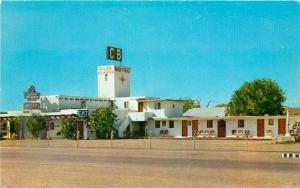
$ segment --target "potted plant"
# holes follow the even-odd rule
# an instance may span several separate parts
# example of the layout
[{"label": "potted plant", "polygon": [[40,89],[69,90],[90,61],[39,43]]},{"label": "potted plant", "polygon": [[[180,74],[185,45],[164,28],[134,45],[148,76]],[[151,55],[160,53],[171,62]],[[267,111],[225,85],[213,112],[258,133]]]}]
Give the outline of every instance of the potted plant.
[{"label": "potted plant", "polygon": [[300,120],[299,122],[295,122],[292,127],[292,131],[291,135],[295,137],[295,141],[298,142],[300,142]]}]

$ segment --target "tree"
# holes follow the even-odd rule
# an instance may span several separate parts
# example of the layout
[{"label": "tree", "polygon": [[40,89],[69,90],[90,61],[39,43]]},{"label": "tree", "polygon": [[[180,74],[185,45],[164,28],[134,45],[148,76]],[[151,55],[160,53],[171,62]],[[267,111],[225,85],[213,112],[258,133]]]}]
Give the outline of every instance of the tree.
[{"label": "tree", "polygon": [[112,109],[108,108],[99,108],[91,114],[88,120],[88,122],[87,126],[90,130],[91,132],[95,134],[97,138],[107,138],[108,135],[110,135],[111,130],[115,130],[114,126],[113,126],[117,116],[112,112]]},{"label": "tree", "polygon": [[227,107],[228,105],[229,104],[221,103],[219,104],[218,104],[214,107]]},{"label": "tree", "polygon": [[296,122],[295,122],[292,127],[293,132],[299,134],[300,136],[300,121]]},{"label": "tree", "polygon": [[285,99],[283,91],[278,85],[275,81],[268,79],[259,79],[251,82],[245,82],[239,89],[235,91],[231,98],[229,105],[228,113],[232,115],[265,115],[263,114],[276,115],[281,114],[283,109],[283,103]]},{"label": "tree", "polygon": [[199,100],[194,100],[190,98],[186,100],[185,101],[183,105],[183,112],[185,112],[190,109],[195,108],[199,108],[201,107],[200,102]]},{"label": "tree", "polygon": [[37,138],[40,132],[46,128],[45,123],[45,121],[43,117],[41,116],[32,116],[27,120],[26,125],[27,127],[29,132],[33,138]]},{"label": "tree", "polygon": [[69,117],[65,117],[62,119],[61,126],[61,131],[60,131],[63,136],[68,139],[70,139],[74,137],[75,134],[76,136],[76,120],[73,118]]}]

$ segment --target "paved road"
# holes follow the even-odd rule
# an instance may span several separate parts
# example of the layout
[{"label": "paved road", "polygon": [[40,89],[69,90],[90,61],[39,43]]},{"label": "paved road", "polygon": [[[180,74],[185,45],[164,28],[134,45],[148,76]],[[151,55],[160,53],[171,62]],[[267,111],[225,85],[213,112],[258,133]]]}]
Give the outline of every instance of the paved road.
[{"label": "paved road", "polygon": [[279,152],[265,152],[219,151],[215,152],[211,151],[179,151],[145,150],[95,149],[80,149],[77,151],[73,148],[35,148],[1,147],[1,183],[2,187],[300,187],[300,180],[299,176],[300,168],[300,159],[282,159]]}]

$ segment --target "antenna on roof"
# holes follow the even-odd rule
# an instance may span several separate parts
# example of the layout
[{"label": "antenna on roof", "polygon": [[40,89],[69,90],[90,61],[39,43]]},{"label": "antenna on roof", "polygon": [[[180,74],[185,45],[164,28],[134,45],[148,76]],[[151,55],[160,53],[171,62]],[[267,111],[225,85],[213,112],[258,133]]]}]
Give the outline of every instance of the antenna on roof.
[{"label": "antenna on roof", "polygon": [[207,109],[212,101],[211,99],[206,106]]}]

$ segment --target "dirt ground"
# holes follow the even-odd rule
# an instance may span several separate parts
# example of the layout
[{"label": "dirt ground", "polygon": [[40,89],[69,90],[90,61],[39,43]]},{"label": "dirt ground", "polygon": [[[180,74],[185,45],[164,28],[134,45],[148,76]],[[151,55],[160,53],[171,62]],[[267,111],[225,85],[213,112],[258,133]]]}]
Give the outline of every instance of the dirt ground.
[{"label": "dirt ground", "polygon": [[1,161],[1,187],[278,187],[300,187],[299,173],[300,169],[300,159],[289,159],[281,158],[281,151],[300,152],[300,144],[275,144],[270,141],[250,141],[247,153],[245,141],[200,140],[196,142],[196,150],[193,150],[193,140],[174,140],[156,139],[152,140],[152,149],[149,151],[149,140],[141,139],[137,140],[114,140],[111,147],[111,142],[106,140],[96,141],[80,141],[78,151],[76,141],[60,140],[51,141],[48,148],[48,142],[27,140],[23,141],[0,141]]}]

